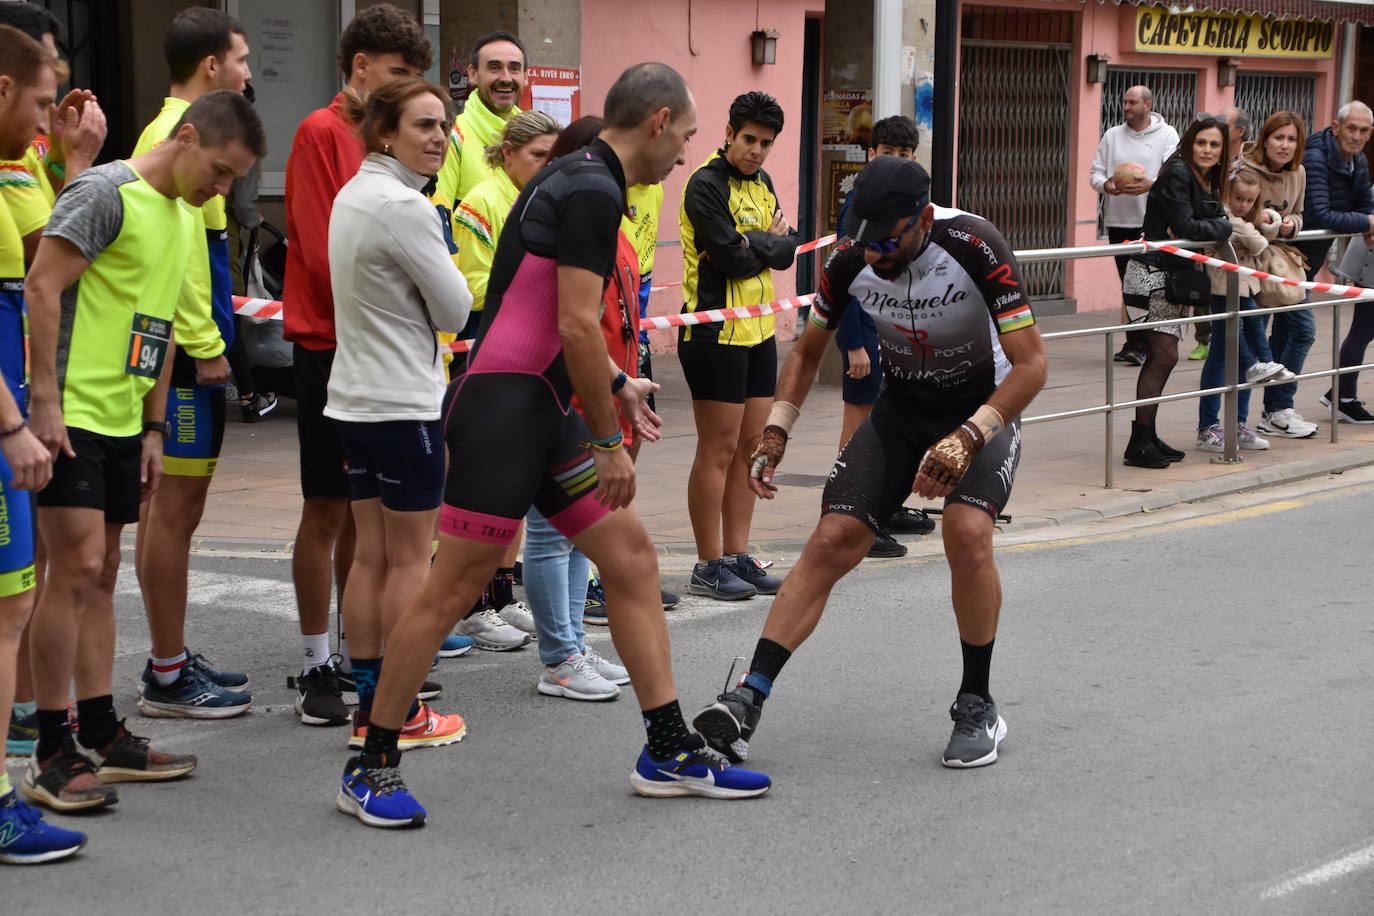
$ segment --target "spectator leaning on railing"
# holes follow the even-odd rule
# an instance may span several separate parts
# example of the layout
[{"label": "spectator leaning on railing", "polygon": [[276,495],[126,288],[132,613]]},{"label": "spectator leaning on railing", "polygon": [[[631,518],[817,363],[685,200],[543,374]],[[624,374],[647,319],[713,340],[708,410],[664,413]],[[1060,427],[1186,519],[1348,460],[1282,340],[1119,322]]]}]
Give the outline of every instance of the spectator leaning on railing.
[{"label": "spectator leaning on railing", "polygon": [[[1374,238],[1374,196],[1368,162],[1363,150],[1374,128],[1374,113],[1364,102],[1352,101],[1341,107],[1331,125],[1313,134],[1307,141],[1303,159],[1308,182],[1304,213],[1306,228],[1364,234],[1365,249]],[[1361,364],[1368,344],[1374,337],[1374,306],[1362,302],[1356,306],[1351,326],[1340,350],[1341,367]],[[1357,399],[1357,374],[1340,376],[1340,403],[1338,417],[1345,422],[1374,423],[1374,418]],[[1312,279],[1326,259],[1332,239],[1301,243],[1297,246],[1308,259],[1308,279]],[[1319,400],[1329,408],[1331,393],[1330,389]],[[1362,282],[1357,273],[1354,281]]]}]

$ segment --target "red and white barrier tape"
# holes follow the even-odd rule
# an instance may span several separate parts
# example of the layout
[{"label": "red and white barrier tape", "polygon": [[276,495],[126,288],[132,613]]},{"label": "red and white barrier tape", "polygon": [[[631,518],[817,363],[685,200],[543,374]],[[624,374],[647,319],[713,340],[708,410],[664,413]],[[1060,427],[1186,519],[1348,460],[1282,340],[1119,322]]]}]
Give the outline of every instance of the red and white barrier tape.
[{"label": "red and white barrier tape", "polygon": [[1324,292],[1347,298],[1357,298],[1367,296],[1374,296],[1374,290],[1357,287],[1310,281],[1300,281],[1278,276],[1252,268],[1244,267],[1231,262],[1204,255],[1200,253],[1179,248],[1172,245],[1144,240],[1140,240],[1146,247],[1158,250],[1213,267],[1234,272],[1246,276],[1252,276],[1261,280],[1287,285],[1318,292]]},{"label": "red and white barrier tape", "polygon": [[[810,252],[820,248],[827,247],[836,241],[837,236],[832,234],[798,246],[794,253],[798,255]],[[656,284],[651,287],[651,292],[656,292],[668,289],[682,287],[682,282],[671,282],[662,284]]]}]

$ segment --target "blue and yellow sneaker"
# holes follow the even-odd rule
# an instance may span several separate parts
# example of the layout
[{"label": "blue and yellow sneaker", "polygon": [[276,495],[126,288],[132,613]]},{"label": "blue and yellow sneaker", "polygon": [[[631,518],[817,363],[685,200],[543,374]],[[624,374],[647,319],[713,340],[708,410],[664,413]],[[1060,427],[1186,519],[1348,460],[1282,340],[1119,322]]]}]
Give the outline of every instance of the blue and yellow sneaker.
[{"label": "blue and yellow sneaker", "polygon": [[769,776],[732,766],[726,758],[706,745],[701,736],[693,734],[679,752],[667,760],[655,760],[645,747],[630,778],[632,787],[637,794],[654,797],[697,796],[724,799],[737,799],[761,796],[772,786]]},{"label": "blue and yellow sneaker", "polygon": [[86,835],[47,824],[39,812],[20,799],[14,790],[0,798],[0,863],[24,865],[50,862],[71,856],[83,847],[87,839]]},{"label": "blue and yellow sneaker", "polygon": [[466,654],[473,648],[474,640],[468,636],[451,632],[444,640],[438,652],[438,656],[442,658],[458,657]]},{"label": "blue and yellow sneaker", "polygon": [[393,829],[423,826],[427,813],[408,791],[400,775],[399,768],[400,751],[391,755],[359,755],[349,759],[343,772],[342,783],[336,798],[336,809],[359,819],[368,826]]},{"label": "blue and yellow sneaker", "polygon": [[13,757],[27,757],[32,756],[38,738],[37,719],[36,712],[23,716],[12,715],[8,728],[6,747],[7,755]]},{"label": "blue and yellow sneaker", "polygon": [[584,612],[583,623],[604,626],[609,624],[606,609],[605,594],[599,577],[593,576],[589,581],[584,604]]}]

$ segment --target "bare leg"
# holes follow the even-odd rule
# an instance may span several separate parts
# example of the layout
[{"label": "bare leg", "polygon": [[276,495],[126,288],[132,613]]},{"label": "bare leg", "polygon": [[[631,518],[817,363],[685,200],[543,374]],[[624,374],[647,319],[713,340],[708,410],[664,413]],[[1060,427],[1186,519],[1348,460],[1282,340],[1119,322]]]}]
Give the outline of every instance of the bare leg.
[{"label": "bare leg", "polygon": [[788,574],[772,605],[761,636],[776,643],[794,652],[812,633],[819,621],[833,586],[862,560],[876,537],[866,524],[851,517],[837,514],[823,515],[809,539],[797,564]]},{"label": "bare leg", "polygon": [[736,449],[745,405],[713,401],[692,401],[697,435],[697,449],[688,482],[688,508],[700,561],[709,561],[723,556],[721,524],[727,473]]},{"label": "bare leg", "polygon": [[757,443],[757,436],[766,421],[772,402],[771,398],[751,398],[746,401],[736,434],[737,440],[726,477],[722,505],[722,515],[724,535],[724,554],[735,555],[747,552],[752,518],[758,499],[748,486],[750,458]]},{"label": "bare leg", "polygon": [[643,525],[632,507],[614,512],[572,538],[573,543],[596,565],[607,596],[607,614],[616,651],[628,671],[641,709],[655,709],[678,698],[673,678],[666,618],[662,609],[656,551]]},{"label": "bare leg", "polygon": [[328,631],[331,591],[331,561],[348,515],[348,500],[344,498],[313,498],[305,499],[293,553],[292,570],[302,635],[320,634]]},{"label": "bare leg", "polygon": [[94,589],[89,593],[81,623],[81,635],[74,675],[76,687],[75,696],[79,700],[113,694],[113,665],[116,636],[113,596],[121,560],[120,539],[124,525],[106,523],[103,527],[105,537],[103,563]]},{"label": "bare leg", "polygon": [[341,604],[351,655],[360,658],[376,658],[381,657],[384,639],[381,610],[387,575],[386,562],[387,553],[386,534],[382,519],[383,512],[379,498],[351,501],[350,507],[356,534],[350,571],[351,586],[343,596]]},{"label": "bare leg", "polygon": [[846,402],[843,407],[842,427],[839,446],[840,450],[842,450],[859,426],[872,412],[874,405],[865,405],[851,404]]},{"label": "bare leg", "polygon": [[961,639],[971,645],[986,645],[996,637],[1002,598],[999,574],[993,556],[994,518],[974,506],[946,503],[942,518],[942,538],[950,569],[953,604]]},{"label": "bare leg", "polygon": [[151,634],[152,656],[169,659],[181,653],[186,644],[185,625],[190,548],[193,535],[202,517],[211,478],[166,475],[151,499],[144,505],[136,542],[136,567]]},{"label": "bare leg", "polygon": [[33,590],[29,589],[22,592],[0,598],[0,723],[8,729],[11,720],[12,708],[15,697],[15,675],[22,642],[33,607]]},{"label": "bare leg", "polygon": [[387,657],[377,689],[370,722],[383,728],[401,729],[412,702],[422,685],[434,656],[445,637],[470,608],[487,584],[505,552],[506,546],[462,540],[440,532],[438,552],[425,577],[423,587],[393,627],[388,640]]},{"label": "bare leg", "polygon": [[386,567],[385,585],[379,603],[384,645],[389,634],[404,613],[415,601],[423,586],[430,563],[431,534],[438,516],[438,510],[407,512],[394,511],[383,507],[381,511],[385,531]]},{"label": "bare leg", "polygon": [[42,507],[38,509],[39,528],[46,543],[63,545],[63,549],[51,553],[49,559],[49,578],[30,625],[36,694],[40,708],[50,710],[65,709],[77,658],[78,635],[82,630],[84,614],[101,579],[105,563],[106,546],[103,513],[93,509],[58,507]]}]

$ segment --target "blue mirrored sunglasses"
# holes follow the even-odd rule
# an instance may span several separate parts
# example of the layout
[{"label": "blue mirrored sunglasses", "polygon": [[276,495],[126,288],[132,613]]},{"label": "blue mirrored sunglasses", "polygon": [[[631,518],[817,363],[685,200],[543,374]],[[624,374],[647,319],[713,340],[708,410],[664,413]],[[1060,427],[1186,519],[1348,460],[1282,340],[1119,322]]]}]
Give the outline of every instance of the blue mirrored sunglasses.
[{"label": "blue mirrored sunglasses", "polygon": [[871,242],[864,243],[864,248],[877,254],[884,256],[894,252],[901,246],[901,239],[911,228],[915,226],[920,217],[920,210],[914,217],[891,237]]}]

